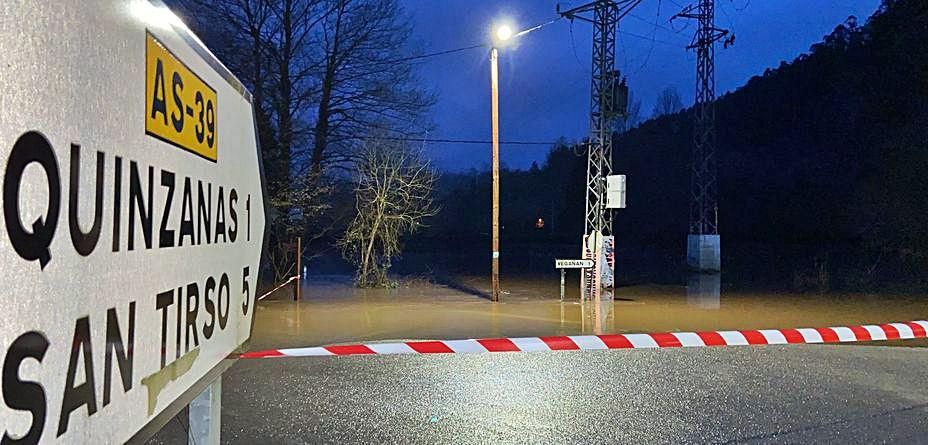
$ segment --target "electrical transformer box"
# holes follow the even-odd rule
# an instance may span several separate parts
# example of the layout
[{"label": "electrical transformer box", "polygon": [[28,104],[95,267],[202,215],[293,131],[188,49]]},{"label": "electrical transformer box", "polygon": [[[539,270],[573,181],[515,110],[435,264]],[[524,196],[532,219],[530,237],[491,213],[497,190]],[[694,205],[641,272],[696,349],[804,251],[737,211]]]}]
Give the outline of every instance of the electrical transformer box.
[{"label": "electrical transformer box", "polygon": [[610,175],[606,177],[606,208],[626,208],[626,175]]}]

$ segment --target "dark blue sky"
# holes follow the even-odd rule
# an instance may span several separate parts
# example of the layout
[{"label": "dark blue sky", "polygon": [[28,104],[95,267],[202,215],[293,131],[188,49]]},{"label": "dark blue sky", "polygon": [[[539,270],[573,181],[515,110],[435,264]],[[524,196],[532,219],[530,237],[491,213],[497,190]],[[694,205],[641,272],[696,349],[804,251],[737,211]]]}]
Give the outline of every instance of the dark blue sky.
[{"label": "dark blue sky", "polygon": [[[501,50],[500,65],[501,140],[552,141],[562,136],[574,141],[587,135],[589,124],[591,29],[588,23],[561,20],[522,37],[510,47]],[[880,0],[717,0],[716,25],[733,30],[737,37],[733,48],[716,50],[717,94],[736,89],[751,77],[809,50],[811,46],[852,14],[864,21],[877,9]],[[687,106],[692,103],[695,89],[695,55],[684,48],[690,41],[695,25],[681,20],[672,24],[667,21],[687,0],[646,0],[620,23],[615,64],[628,78],[632,94],[642,100],[642,117],[650,117],[655,97],[665,86],[676,86]],[[486,42],[491,22],[506,20],[522,29],[554,19],[556,0],[403,0],[414,26],[415,54],[441,51]],[[439,96],[432,113],[437,129],[429,138],[489,140],[489,73],[488,50],[482,48],[426,59],[418,65],[420,79]],[[430,143],[425,148],[437,167],[449,172],[488,167],[490,146],[472,144]],[[501,146],[501,161],[511,168],[527,168],[534,161],[543,162],[549,146]],[[584,3],[576,0],[561,2],[563,8]]]}]

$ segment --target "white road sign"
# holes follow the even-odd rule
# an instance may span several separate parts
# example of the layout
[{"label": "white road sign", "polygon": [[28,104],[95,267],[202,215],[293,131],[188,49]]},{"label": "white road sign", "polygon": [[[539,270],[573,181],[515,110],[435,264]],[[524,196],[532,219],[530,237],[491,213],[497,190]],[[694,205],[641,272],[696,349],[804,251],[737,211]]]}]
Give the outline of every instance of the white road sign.
[{"label": "white road sign", "polygon": [[594,265],[594,261],[587,259],[555,259],[555,267],[559,269],[570,268],[592,268]]},{"label": "white road sign", "polygon": [[264,226],[264,200],[250,94],[161,2],[104,0],[54,1],[8,0],[0,3],[0,114],[0,205],[0,275],[4,289],[0,296],[0,361],[2,365],[2,399],[0,403],[0,436],[5,443],[121,443],[131,438],[175,400],[182,400],[250,336]]}]

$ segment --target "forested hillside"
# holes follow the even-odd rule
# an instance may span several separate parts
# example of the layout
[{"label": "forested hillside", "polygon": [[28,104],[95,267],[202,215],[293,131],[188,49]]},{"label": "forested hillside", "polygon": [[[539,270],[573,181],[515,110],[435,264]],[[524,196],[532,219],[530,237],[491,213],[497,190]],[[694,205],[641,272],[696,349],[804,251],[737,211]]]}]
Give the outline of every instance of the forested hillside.
[{"label": "forested hillside", "polygon": [[[920,263],[928,248],[928,67],[928,2],[921,0],[885,0],[879,10],[863,24],[852,16],[804,54],[767,71],[717,100],[717,113],[720,222],[724,256],[742,246],[761,244],[813,246],[812,252],[868,251],[867,267],[890,256]],[[628,208],[617,212],[615,230],[620,246],[657,247],[682,251],[687,229],[692,138],[692,111],[688,109],[647,121],[616,138],[615,170],[628,176]],[[527,241],[540,238],[576,243],[582,230],[585,159],[567,145],[554,148],[544,165],[525,171],[504,170],[502,178],[502,207],[503,241]],[[483,172],[445,176],[443,210],[432,225],[429,235],[468,243],[487,236],[489,215],[489,175]],[[533,226],[539,216],[547,221],[544,230]]]},{"label": "forested hillside", "polygon": [[[852,17],[804,55],[750,80],[747,84],[717,101],[721,233],[729,240],[817,243],[864,241],[875,246],[922,251],[928,247],[928,187],[923,175],[928,161],[928,31],[928,2],[913,0],[890,0],[861,27]],[[689,154],[692,127],[688,111],[644,123],[619,139],[615,167],[629,175],[630,207],[620,219],[620,232],[661,239],[686,231]]]}]

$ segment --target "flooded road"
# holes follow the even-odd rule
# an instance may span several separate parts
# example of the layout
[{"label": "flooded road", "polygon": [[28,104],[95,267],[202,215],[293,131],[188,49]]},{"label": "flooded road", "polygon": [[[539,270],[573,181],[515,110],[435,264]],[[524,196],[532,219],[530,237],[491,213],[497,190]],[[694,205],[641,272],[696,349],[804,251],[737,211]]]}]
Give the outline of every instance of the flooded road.
[{"label": "flooded road", "polygon": [[494,304],[485,297],[489,286],[483,278],[468,277],[441,280],[437,283],[413,282],[394,289],[355,289],[346,276],[314,276],[304,282],[302,302],[288,301],[292,293],[286,288],[258,304],[250,349],[281,348],[365,341],[445,339],[643,332],[754,329],[834,326],[916,320],[928,317],[928,298],[923,295],[892,295],[853,293],[840,294],[749,292],[723,289],[719,275],[692,276],[686,285],[642,285],[617,288],[613,301],[603,301],[598,309],[591,303],[579,304],[577,286],[569,286],[564,303],[558,299],[558,281],[529,278],[504,280],[501,302]]},{"label": "flooded road", "polygon": [[[222,438],[227,443],[449,443],[530,442],[545,443],[595,442],[664,443],[689,442],[845,442],[848,436],[863,442],[918,442],[926,433],[925,350],[872,346],[792,345],[751,348],[689,348],[525,354],[453,354],[296,358],[238,361],[223,377]],[[303,301],[291,302],[292,289],[283,289],[257,305],[250,350],[390,340],[445,339],[636,332],[779,328],[878,323],[928,318],[925,295],[834,294],[749,292],[724,287],[718,275],[692,278],[686,285],[643,285],[622,287],[598,309],[577,302],[577,282],[571,285],[565,302],[559,301],[557,279],[505,279],[500,303],[486,300],[487,280],[476,277],[408,283],[395,289],[355,289],[347,276],[313,276],[305,283]],[[184,410],[148,443],[155,444],[181,443],[186,436],[186,414]],[[924,339],[877,343],[884,345],[926,346]]]}]

